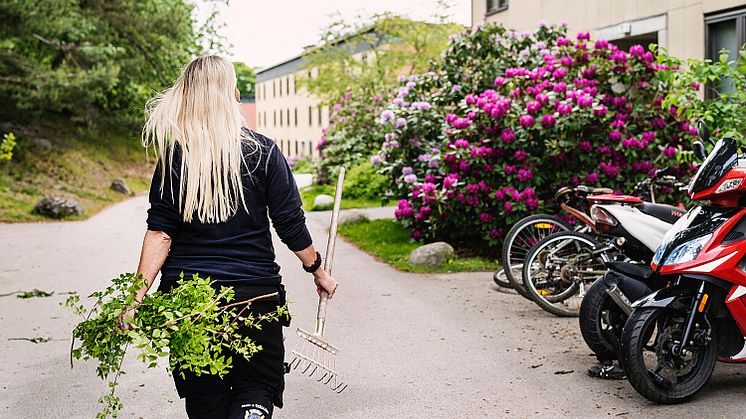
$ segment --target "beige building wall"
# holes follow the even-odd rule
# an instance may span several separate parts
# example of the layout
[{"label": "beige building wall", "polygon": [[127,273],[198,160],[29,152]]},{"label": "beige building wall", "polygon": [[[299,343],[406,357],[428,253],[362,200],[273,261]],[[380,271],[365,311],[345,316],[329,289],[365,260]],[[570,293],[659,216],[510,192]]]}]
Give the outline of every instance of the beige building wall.
[{"label": "beige building wall", "polygon": [[472,23],[497,22],[517,31],[533,31],[541,20],[550,23],[567,23],[571,35],[580,31],[589,31],[593,37],[615,40],[651,32],[657,32],[659,45],[663,46],[672,54],[681,58],[696,58],[701,59],[705,57],[705,15],[746,5],[745,0],[509,0],[507,9],[487,14],[487,0],[472,0]]},{"label": "beige building wall", "polygon": [[[286,63],[261,71],[257,76],[256,93],[256,111],[257,131],[275,140],[278,145],[287,157],[308,157],[317,158],[319,153],[316,147],[322,135],[322,129],[328,125],[329,115],[328,108],[319,106],[319,100],[311,95],[298,83],[298,79],[308,74],[305,70],[298,70],[285,72],[281,66],[285,65],[291,68],[298,65],[291,60],[290,64]],[[262,73],[269,73],[269,69],[276,69],[269,77],[263,77]]]}]

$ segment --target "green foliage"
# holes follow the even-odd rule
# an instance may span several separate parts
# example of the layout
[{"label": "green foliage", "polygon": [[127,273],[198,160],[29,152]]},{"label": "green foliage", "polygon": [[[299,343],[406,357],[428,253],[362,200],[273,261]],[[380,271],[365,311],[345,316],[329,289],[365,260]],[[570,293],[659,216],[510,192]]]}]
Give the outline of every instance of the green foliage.
[{"label": "green foliage", "polygon": [[346,197],[375,200],[381,200],[390,184],[389,179],[385,176],[378,173],[376,168],[368,160],[363,162],[351,168],[346,174],[345,181],[344,193]]},{"label": "green foliage", "polygon": [[38,117],[51,113],[65,115],[89,124],[101,117],[113,117],[120,121],[139,122],[144,104],[154,93],[170,85],[190,58],[206,51],[205,46],[216,47],[220,42],[211,26],[195,28],[194,3],[180,0],[121,0],[114,3],[102,0],[41,0],[37,1],[11,0],[0,3],[0,81],[0,94],[5,100],[1,106],[14,118]]},{"label": "green foliage", "polygon": [[[330,185],[312,185],[301,190],[300,191],[301,197],[303,204],[303,209],[306,211],[320,211],[332,209],[330,207],[314,207],[313,202],[316,196],[320,194],[324,194],[332,196],[334,195],[334,186]],[[347,196],[347,190],[346,187],[341,204],[341,209],[367,208],[370,207],[379,207],[382,203],[380,199],[376,199],[352,198]]]},{"label": "green foliage", "polygon": [[[658,60],[667,70],[659,72],[659,76],[674,86],[665,99],[664,105],[668,107],[672,106],[685,118],[691,120],[703,119],[715,136],[742,139],[746,133],[746,49],[741,50],[739,55],[726,51],[722,51],[718,60],[697,60],[691,59],[684,61],[669,55],[666,51],[661,49]],[[707,100],[701,100],[700,93],[702,85],[712,97]],[[736,60],[731,58],[741,56]]]},{"label": "green foliage", "polygon": [[347,92],[366,93],[369,97],[386,90],[395,81],[395,77],[402,72],[417,73],[426,70],[431,60],[439,56],[446,46],[448,34],[463,29],[458,25],[444,22],[442,17],[439,23],[416,21],[390,13],[383,13],[367,18],[359,18],[357,22],[350,23],[340,19],[333,22],[324,29],[318,46],[310,50],[304,57],[305,68],[318,70],[318,74],[314,77],[300,79],[301,83],[312,93],[327,103],[334,103]]},{"label": "green foliage", "polygon": [[16,136],[11,132],[3,135],[2,140],[0,143],[0,161],[4,160],[8,161],[12,159],[14,149],[16,145]]},{"label": "green foliage", "polygon": [[496,271],[500,266],[494,259],[481,257],[457,257],[448,261],[437,267],[410,265],[407,260],[410,253],[421,245],[410,239],[408,231],[391,218],[340,224],[339,233],[357,246],[369,253],[381,259],[398,270],[410,272],[458,272],[481,271]]},{"label": "green foliage", "polygon": [[38,289],[35,288],[34,290],[28,291],[23,292],[17,295],[17,298],[26,299],[30,298],[43,297],[48,297],[52,296],[55,292],[49,292]]},{"label": "green foliage", "polygon": [[232,62],[236,73],[237,81],[237,86],[240,92],[240,96],[242,100],[246,98],[253,98],[255,95],[255,89],[256,77],[254,68],[250,67],[243,62]]},{"label": "green foliage", "polygon": [[310,157],[302,158],[292,156],[287,158],[290,167],[293,173],[300,174],[309,174],[314,172],[314,165]]},{"label": "green foliage", "polygon": [[[169,357],[168,371],[190,371],[198,375],[205,374],[224,376],[232,366],[232,357],[224,355],[227,349],[248,359],[262,348],[238,332],[240,326],[260,329],[263,322],[276,321],[287,314],[287,307],[279,307],[275,312],[255,317],[246,311],[255,299],[233,303],[234,293],[231,287],[216,288],[210,278],[200,278],[196,273],[191,280],[180,280],[179,285],[167,293],[156,292],[146,296],[139,305],[136,301],[136,292],[147,283],[143,277],[128,273],[112,280],[112,285],[102,291],[91,294],[94,304],[89,310],[81,304],[79,295],[73,295],[63,304],[85,319],[73,329],[73,337],[80,341],[80,345],[71,347],[71,358],[87,360],[94,359],[98,362],[97,375],[108,380],[110,391],[99,398],[103,408],[98,417],[116,417],[123,406],[115,392],[119,376],[125,373],[122,369],[122,361],[129,346],[133,346],[139,350],[138,358],[150,368],[156,367],[159,359]],[[124,331],[120,326],[120,321],[128,325]]]}]

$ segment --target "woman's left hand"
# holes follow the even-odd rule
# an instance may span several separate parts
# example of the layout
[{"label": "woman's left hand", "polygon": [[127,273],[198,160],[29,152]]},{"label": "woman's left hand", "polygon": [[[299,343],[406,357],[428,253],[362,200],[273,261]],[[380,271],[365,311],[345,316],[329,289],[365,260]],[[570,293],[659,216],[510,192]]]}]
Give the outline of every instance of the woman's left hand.
[{"label": "woman's left hand", "polygon": [[314,282],[317,287],[317,292],[321,295],[322,290],[327,292],[329,300],[331,299],[335,293],[339,285],[337,281],[323,270],[323,268],[319,268],[316,272],[313,273],[314,278]]}]

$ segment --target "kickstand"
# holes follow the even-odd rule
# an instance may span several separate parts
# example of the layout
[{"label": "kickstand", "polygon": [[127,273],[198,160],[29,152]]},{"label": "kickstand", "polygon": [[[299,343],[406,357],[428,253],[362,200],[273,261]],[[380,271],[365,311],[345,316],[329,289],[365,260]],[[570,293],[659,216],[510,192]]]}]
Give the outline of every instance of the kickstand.
[{"label": "kickstand", "polygon": [[622,380],[626,378],[625,374],[620,368],[616,367],[612,361],[608,360],[609,361],[603,361],[602,365],[597,365],[591,366],[588,370],[589,376],[596,378],[615,380]]}]

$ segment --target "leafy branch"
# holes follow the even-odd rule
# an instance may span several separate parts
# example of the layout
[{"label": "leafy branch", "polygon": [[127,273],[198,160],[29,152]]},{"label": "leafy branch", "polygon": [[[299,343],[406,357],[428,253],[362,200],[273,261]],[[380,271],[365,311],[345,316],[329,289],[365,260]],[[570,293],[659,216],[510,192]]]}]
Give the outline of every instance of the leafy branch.
[{"label": "leafy branch", "polygon": [[[137,357],[150,368],[156,367],[158,359],[168,357],[168,371],[183,374],[188,371],[197,375],[206,374],[224,376],[232,366],[232,354],[248,359],[262,349],[242,332],[246,328],[262,329],[262,324],[288,316],[287,306],[282,306],[269,313],[262,314],[246,313],[253,302],[274,296],[278,293],[265,294],[245,301],[234,301],[233,287],[216,287],[211,278],[200,278],[196,273],[191,280],[181,279],[169,293],[158,292],[148,295],[138,304],[135,293],[147,282],[142,276],[126,273],[112,280],[112,285],[89,296],[94,302],[90,310],[80,303],[80,295],[74,294],[63,303],[81,317],[82,321],[73,329],[73,340],[71,346],[71,359],[98,360],[97,375],[108,382],[109,391],[98,400],[104,406],[97,418],[117,417],[123,406],[116,394],[119,378],[124,372],[122,362],[129,346],[139,350]],[[137,313],[134,317],[128,314],[132,309]],[[120,321],[126,324],[125,328],[120,327]]]}]

